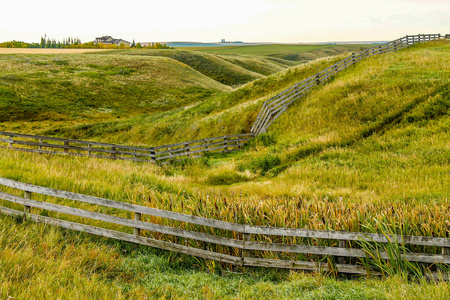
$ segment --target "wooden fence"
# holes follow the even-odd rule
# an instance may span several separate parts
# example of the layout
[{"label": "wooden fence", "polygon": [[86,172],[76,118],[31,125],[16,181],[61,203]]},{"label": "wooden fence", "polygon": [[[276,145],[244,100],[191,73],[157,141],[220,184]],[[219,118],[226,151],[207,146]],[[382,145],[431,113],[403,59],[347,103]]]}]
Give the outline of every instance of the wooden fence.
[{"label": "wooden fence", "polygon": [[[296,84],[264,102],[263,106],[260,111],[250,131],[256,135],[266,132],[267,128],[287,109],[289,105],[308,93],[314,86],[323,84],[331,77],[341,71],[353,65],[360,60],[376,55],[399,50],[417,43],[421,43],[443,38],[440,34],[421,34],[417,35],[408,35],[399,39],[354,53],[350,56],[308,78]],[[449,34],[444,37],[448,38]]]},{"label": "wooden fence", "polygon": [[16,133],[0,131],[0,147],[29,152],[51,154],[58,154],[137,161],[148,162],[165,162],[198,157],[205,153],[229,152],[239,150],[244,144],[255,136],[265,132],[270,125],[287,109],[289,105],[306,94],[316,85],[324,84],[330,77],[354,64],[362,59],[387,52],[396,51],[414,44],[430,41],[442,38],[450,38],[450,35],[441,36],[441,34],[420,34],[408,36],[371,48],[366,49],[352,55],[283,91],[265,102],[251,128],[251,133],[225,136],[179,143],[154,147],[145,148],[86,141]]},{"label": "wooden fence", "polygon": [[249,140],[253,137],[253,133],[225,136],[161,146],[145,148],[127,146],[78,140],[15,133],[0,131],[0,147],[29,152],[51,154],[59,154],[113,159],[150,162],[160,162],[183,159],[193,157],[197,157],[206,152],[213,153],[235,151],[239,149]]},{"label": "wooden fence", "polygon": [[[403,253],[403,258],[409,261],[430,264],[450,265],[450,239],[418,236],[397,236],[369,233],[300,229],[302,228],[280,228],[245,225],[216,220],[137,205],[42,187],[1,178],[0,185],[16,192],[23,192],[23,197],[0,191],[0,200],[25,206],[23,211],[0,205],[0,211],[5,214],[19,216],[32,220],[69,229],[185,254],[243,267],[266,267],[322,271],[330,271],[353,274],[380,274],[379,272],[365,268],[357,261],[367,259],[367,253],[354,242],[365,241],[371,243],[389,243],[389,239],[400,242],[405,245],[419,246],[427,252],[434,252],[441,247],[439,254],[417,253]],[[49,196],[121,210],[134,213],[133,219],[120,217],[47,202],[32,200],[33,193]],[[32,212],[32,208],[45,210],[87,219],[96,220],[133,228],[133,234],[40,215]],[[149,233],[156,233],[201,242],[203,244],[183,243],[175,243],[143,236]],[[181,222],[179,226],[173,227],[142,221],[145,215]],[[274,259],[277,253],[302,254],[306,260],[296,260]],[[201,225],[197,228],[205,228],[204,232],[182,229],[186,223]],[[222,246],[230,250],[225,253],[207,250],[211,244]],[[329,257],[341,257],[336,265],[321,261]],[[387,252],[379,252],[381,259],[390,259]],[[320,240],[326,240],[330,246],[318,246]],[[277,243],[273,242],[277,237],[286,242]],[[224,236],[226,232],[232,232],[232,238]]]}]

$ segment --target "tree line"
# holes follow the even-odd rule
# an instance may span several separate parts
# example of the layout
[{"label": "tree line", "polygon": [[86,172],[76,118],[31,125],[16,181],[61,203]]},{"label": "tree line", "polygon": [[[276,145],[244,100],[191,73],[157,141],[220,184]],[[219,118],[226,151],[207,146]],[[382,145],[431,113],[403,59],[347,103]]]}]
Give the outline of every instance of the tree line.
[{"label": "tree line", "polygon": [[57,41],[53,39],[41,37],[40,43],[29,43],[21,41],[16,41],[16,40],[5,42],[0,43],[0,48],[47,48],[60,49],[64,48],[75,49],[173,49],[173,48],[161,43],[152,43],[143,47],[140,42],[135,43],[134,39],[130,46],[124,44],[118,45],[114,45],[90,42],[82,43],[78,37],[71,37],[65,38],[61,41]]}]

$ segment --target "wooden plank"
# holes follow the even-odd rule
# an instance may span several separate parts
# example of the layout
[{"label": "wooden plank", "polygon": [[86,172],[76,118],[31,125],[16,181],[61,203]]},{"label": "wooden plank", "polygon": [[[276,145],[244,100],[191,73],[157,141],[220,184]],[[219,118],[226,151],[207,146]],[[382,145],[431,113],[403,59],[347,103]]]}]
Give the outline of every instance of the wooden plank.
[{"label": "wooden plank", "polygon": [[156,161],[165,160],[174,158],[181,157],[194,154],[206,152],[211,152],[217,150],[226,149],[230,147],[238,147],[244,145],[242,144],[237,144],[235,145],[226,145],[212,148],[196,150],[194,151],[179,153],[180,154],[168,155],[164,156],[156,157]]},{"label": "wooden plank", "polygon": [[[257,258],[246,257],[244,260],[244,266],[262,267],[271,268],[279,268],[301,270],[307,270],[317,272],[323,272],[321,271],[329,272],[330,269],[327,263],[313,262],[301,261],[283,260],[271,259]],[[364,267],[359,265],[341,264],[336,264],[336,269],[341,273],[356,274],[360,274],[367,275],[367,272]],[[370,274],[373,275],[380,275],[382,274],[371,269]]]},{"label": "wooden plank", "polygon": [[268,243],[260,242],[245,242],[244,246],[244,250],[267,251],[279,252],[294,253],[310,254],[323,255],[342,256],[347,257],[365,257],[365,253],[362,249],[332,247],[291,244]]},{"label": "wooden plank", "polygon": [[244,225],[231,223],[223,221],[210,219],[189,215],[157,209],[138,205],[85,195],[64,191],[57,190],[19,182],[3,178],[0,177],[0,185],[2,185],[24,191],[29,191],[35,193],[61,198],[108,207],[149,215],[200,225],[239,232],[244,232]]},{"label": "wooden plank", "polygon": [[206,147],[210,147],[218,145],[221,145],[229,143],[237,143],[244,142],[250,140],[249,138],[243,138],[241,139],[233,139],[220,141],[218,142],[203,144],[192,146],[181,148],[180,148],[173,150],[161,151],[156,153],[156,157],[159,155],[161,155],[169,153],[174,153],[183,152],[187,150],[185,149],[197,149]]},{"label": "wooden plank", "polygon": [[250,130],[251,133],[254,133],[255,132],[255,128],[259,122],[260,119],[263,111],[265,109],[265,105],[267,104],[263,103],[263,105],[260,110]]},{"label": "wooden plank", "polygon": [[[55,148],[67,150],[72,150],[92,152],[96,152],[114,154],[112,153],[121,154],[126,154],[130,155],[134,154],[133,152],[119,151],[117,150],[115,151],[107,149],[103,149],[88,147],[83,147],[71,146],[67,143],[63,145],[46,143],[40,142],[25,141],[15,140],[8,140],[0,138],[0,142],[6,142],[12,144],[32,146],[40,147],[39,148],[41,151],[43,147],[48,148]],[[152,154],[138,153],[139,156],[143,156],[152,157]],[[120,149],[124,147],[116,147]],[[141,150],[140,147],[136,149]],[[42,141],[42,139],[39,140]]]},{"label": "wooden plank", "polygon": [[120,148],[124,148],[132,150],[136,149],[147,150],[151,150],[151,148],[140,148],[124,146],[106,143],[95,142],[78,140],[61,138],[57,138],[53,137],[36,135],[22,134],[17,133],[0,131],[0,135],[4,135],[14,137],[20,137],[24,138],[47,140],[52,141],[67,142],[81,144],[90,144],[94,146],[112,147],[113,146]]},{"label": "wooden plank", "polygon": [[266,119],[269,115],[268,116],[269,111],[267,107],[268,106],[266,106],[263,111],[262,116],[259,122],[255,127],[254,132],[256,135],[259,134],[262,124],[264,123]]},{"label": "wooden plank", "polygon": [[272,118],[262,130],[261,132],[265,132],[270,125],[287,109],[287,106],[285,106],[281,108]]},{"label": "wooden plank", "polygon": [[[6,147],[0,146],[0,148],[6,148],[10,150],[14,150],[24,152],[43,154],[56,155],[65,155],[82,157],[86,157],[103,158],[110,159],[111,157],[110,156],[96,155],[91,155],[83,153],[74,153],[72,152],[68,153],[56,151],[51,151],[35,149],[24,148],[10,147]],[[153,162],[153,158],[152,160],[141,159],[137,159],[124,157],[116,157],[116,159],[121,160],[133,161],[140,162]]]},{"label": "wooden plank", "polygon": [[[244,250],[266,251],[309,254],[338,256],[362,258],[366,257],[366,252],[361,249],[349,248],[329,247],[319,246],[284,244],[271,243],[253,242],[246,242],[244,245]],[[437,263],[450,264],[450,256],[425,254],[419,253],[409,253],[407,254],[401,254],[402,257],[409,261],[429,263]],[[384,259],[389,259],[387,252],[380,251],[379,256]]]},{"label": "wooden plank", "polygon": [[[82,224],[47,217],[31,214],[30,219],[36,222],[56,226],[63,228],[110,238],[143,245],[184,254],[218,261],[235,265],[242,266],[242,258],[233,256],[185,246],[140,236],[135,236],[130,234]],[[0,206],[0,212],[10,215],[22,215],[25,213],[6,208]]]},{"label": "wooden plank", "polygon": [[[372,241],[381,243],[385,243],[389,242],[385,235],[381,234],[356,232],[340,231],[310,230],[311,229],[291,228],[264,227],[245,225],[244,229],[246,233],[259,234],[265,235],[280,236],[300,237],[320,239],[345,240],[354,241]],[[444,247],[450,247],[450,239],[446,238],[427,237],[419,236],[412,236],[386,235],[392,240],[403,241],[403,243],[413,245],[431,246]]]},{"label": "wooden plank", "polygon": [[50,203],[27,199],[1,192],[0,193],[0,199],[15,203],[66,214],[115,224],[157,232],[200,241],[238,248],[243,248],[244,242],[242,241],[208,234],[175,228],[156,224],[133,220],[115,216],[108,215],[100,213],[88,211],[81,209],[64,206]]}]

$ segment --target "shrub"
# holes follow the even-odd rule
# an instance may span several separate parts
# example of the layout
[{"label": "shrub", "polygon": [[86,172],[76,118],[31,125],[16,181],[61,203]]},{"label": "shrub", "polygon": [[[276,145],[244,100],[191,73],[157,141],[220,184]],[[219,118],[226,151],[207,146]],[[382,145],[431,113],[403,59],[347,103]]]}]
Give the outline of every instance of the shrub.
[{"label": "shrub", "polygon": [[277,155],[267,154],[266,155],[254,158],[249,162],[238,166],[238,170],[240,171],[249,170],[255,173],[259,171],[260,171],[262,175],[266,174],[267,172],[273,168],[277,167],[281,162],[280,158]]},{"label": "shrub", "polygon": [[212,174],[211,174],[207,177],[206,182],[207,183],[211,185],[230,185],[236,183],[249,181],[249,178],[236,172],[231,171],[227,170],[228,171],[223,171],[218,173]]}]

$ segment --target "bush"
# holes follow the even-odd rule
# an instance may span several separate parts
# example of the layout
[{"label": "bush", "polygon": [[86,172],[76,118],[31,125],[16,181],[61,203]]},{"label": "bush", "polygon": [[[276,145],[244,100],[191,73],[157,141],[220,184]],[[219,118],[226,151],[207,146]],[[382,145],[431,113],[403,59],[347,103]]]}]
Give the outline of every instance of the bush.
[{"label": "bush", "polygon": [[280,158],[278,156],[270,154],[266,154],[266,155],[254,158],[249,162],[242,165],[238,166],[238,170],[240,171],[249,170],[255,173],[259,171],[260,171],[262,175],[266,174],[268,171],[278,166],[281,162]]},{"label": "bush", "polygon": [[250,179],[248,177],[232,171],[223,171],[215,174],[211,174],[207,177],[206,182],[207,183],[211,185],[230,185],[235,183],[244,182],[248,181]]}]

